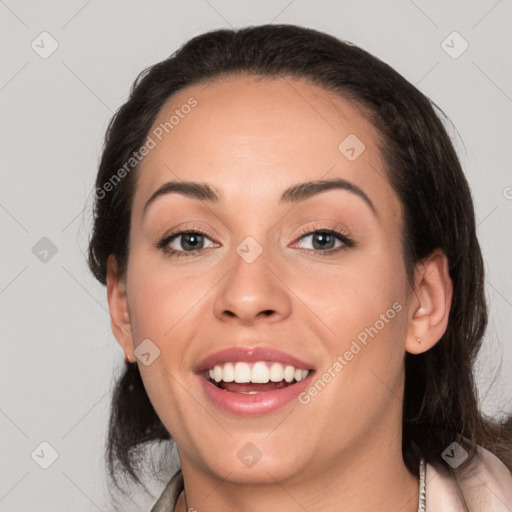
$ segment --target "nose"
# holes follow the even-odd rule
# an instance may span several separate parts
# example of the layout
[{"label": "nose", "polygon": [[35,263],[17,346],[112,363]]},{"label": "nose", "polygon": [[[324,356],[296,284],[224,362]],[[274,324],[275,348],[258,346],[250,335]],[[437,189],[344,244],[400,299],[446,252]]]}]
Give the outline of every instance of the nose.
[{"label": "nose", "polygon": [[[252,262],[243,252],[243,246],[239,247],[239,252],[235,251],[230,262],[232,267],[218,287],[214,305],[214,313],[216,317],[224,322],[238,323],[244,325],[250,325],[260,323],[273,323],[281,320],[289,316],[291,312],[291,298],[282,267],[276,263],[269,250],[265,248]],[[256,250],[251,245],[250,250]]]}]

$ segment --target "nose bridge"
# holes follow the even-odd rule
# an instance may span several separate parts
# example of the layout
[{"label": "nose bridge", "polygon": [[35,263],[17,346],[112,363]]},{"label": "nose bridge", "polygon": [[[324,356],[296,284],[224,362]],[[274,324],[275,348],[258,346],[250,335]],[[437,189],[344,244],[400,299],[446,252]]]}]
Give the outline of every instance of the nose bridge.
[{"label": "nose bridge", "polygon": [[223,283],[216,298],[215,313],[220,318],[235,317],[244,322],[256,321],[258,317],[273,318],[281,318],[290,314],[290,298],[283,283],[276,276],[275,264],[276,260],[266,240],[261,240],[264,234],[260,237],[261,243],[252,236],[246,236],[235,248],[229,263],[232,268]]}]

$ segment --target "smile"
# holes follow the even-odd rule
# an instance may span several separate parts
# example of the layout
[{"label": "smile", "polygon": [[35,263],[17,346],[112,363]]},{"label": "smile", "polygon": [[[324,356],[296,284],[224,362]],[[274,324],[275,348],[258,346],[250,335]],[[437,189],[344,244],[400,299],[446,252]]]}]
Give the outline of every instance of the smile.
[{"label": "smile", "polygon": [[305,363],[289,355],[271,348],[246,348],[238,347],[219,352],[209,357],[199,365],[197,374],[208,400],[225,411],[233,414],[249,416],[267,414],[277,410],[293,401],[308,385],[314,370]]}]

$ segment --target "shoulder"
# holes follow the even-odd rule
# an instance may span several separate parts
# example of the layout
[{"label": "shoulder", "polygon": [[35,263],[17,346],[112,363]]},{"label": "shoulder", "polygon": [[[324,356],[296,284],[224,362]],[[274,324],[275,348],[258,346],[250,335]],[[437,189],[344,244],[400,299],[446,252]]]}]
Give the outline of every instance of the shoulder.
[{"label": "shoulder", "polygon": [[426,512],[464,512],[464,502],[468,510],[480,510],[488,512],[512,512],[512,473],[495,455],[482,447],[478,447],[476,455],[468,466],[463,470],[459,471],[451,469],[448,465],[435,465],[427,464],[426,475]]},{"label": "shoulder", "polygon": [[169,512],[173,511],[179,496],[183,489],[183,477],[180,469],[171,479],[166,486],[163,491],[154,504],[150,508],[149,512]]}]

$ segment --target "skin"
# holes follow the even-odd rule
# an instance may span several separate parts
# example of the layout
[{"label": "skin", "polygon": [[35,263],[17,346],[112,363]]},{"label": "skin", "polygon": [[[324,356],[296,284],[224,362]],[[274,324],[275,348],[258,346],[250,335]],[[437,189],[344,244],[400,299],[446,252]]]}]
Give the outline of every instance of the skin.
[{"label": "skin", "polygon": [[[407,471],[400,451],[405,352],[418,353],[431,348],[446,330],[452,290],[445,257],[439,250],[415,267],[414,289],[407,280],[401,242],[402,214],[400,201],[388,182],[379,145],[379,134],[356,105],[331,92],[299,80],[255,80],[249,77],[231,77],[186,88],[170,98],[153,126],[164,122],[192,96],[199,104],[146,156],[139,169],[132,213],[129,259],[126,276],[117,275],[114,257],[109,258],[107,287],[113,333],[130,361],[137,361],[133,349],[148,337],[161,352],[150,366],[138,364],[151,403],[178,446],[188,503],[180,496],[177,511],[193,507],[200,512],[219,510],[265,511],[417,511],[419,478]],[[257,417],[239,417],[221,410],[208,401],[192,369],[207,355],[234,345],[275,347],[311,364],[319,376],[344,354],[361,331],[374,324],[396,302],[403,308],[306,406],[295,401],[276,412]],[[329,190],[293,205],[277,203],[283,190],[297,183],[342,177],[362,189],[374,204],[377,214],[358,196],[346,190]],[[195,225],[207,231],[202,252],[191,256],[170,257],[154,246],[176,227],[192,230]],[[158,187],[170,180],[207,182],[217,189],[222,198],[217,204],[173,193],[157,198],[143,215],[144,204]],[[313,254],[313,236],[300,234],[328,227],[340,228],[357,244],[330,255]],[[365,144],[366,150],[352,163],[338,149],[339,143],[353,133]],[[249,235],[264,249],[252,264],[241,258],[235,248]],[[258,463],[248,469],[236,454],[249,441],[263,454]],[[175,250],[187,251],[180,236],[171,245]]]}]

